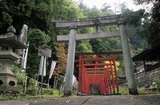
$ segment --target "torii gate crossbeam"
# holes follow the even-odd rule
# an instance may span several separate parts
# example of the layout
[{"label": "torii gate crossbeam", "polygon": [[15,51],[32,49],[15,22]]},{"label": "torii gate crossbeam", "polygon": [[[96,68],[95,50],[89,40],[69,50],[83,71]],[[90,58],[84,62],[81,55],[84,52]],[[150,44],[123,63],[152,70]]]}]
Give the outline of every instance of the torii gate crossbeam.
[{"label": "torii gate crossbeam", "polygon": [[79,27],[91,27],[95,25],[95,24],[98,25],[102,25],[100,26],[105,25],[117,25],[120,19],[122,19],[121,15],[111,15],[113,16],[108,16],[93,18],[84,18],[70,21],[66,20],[57,21],[53,20],[52,22],[56,22],[56,27],[61,27],[59,28],[66,27],[74,27],[72,26]]},{"label": "torii gate crossbeam", "polygon": [[[112,37],[116,37],[120,36],[120,31],[118,30],[119,31],[109,32],[99,32],[88,34],[77,34],[76,36],[76,40],[83,40],[92,39],[99,38]],[[57,41],[68,41],[69,39],[69,35],[58,35],[57,37]]]},{"label": "torii gate crossbeam", "polygon": [[[72,94],[72,86],[71,88],[72,81],[72,77],[74,69],[74,65],[75,53],[76,40],[88,39],[104,37],[111,37],[118,36],[118,34],[121,38],[122,47],[123,53],[123,57],[125,65],[125,70],[128,83],[129,93],[132,94],[138,94],[135,80],[133,67],[131,57],[128,43],[128,39],[124,24],[123,24],[121,15],[115,15],[111,16],[101,17],[86,19],[80,19],[72,21],[53,21],[56,22],[56,27],[66,27],[70,28],[70,34],[65,36],[64,35],[60,36],[57,37],[58,41],[69,41],[68,53],[67,58],[66,79],[67,83],[66,81],[64,87],[64,95],[68,96]],[[115,24],[119,25],[119,28],[120,30],[116,32],[113,32],[99,33],[100,36],[94,33],[95,34],[85,34],[77,35],[76,30],[77,27],[88,27],[93,26],[97,27],[103,25],[117,25]],[[119,35],[118,33],[119,31]],[[106,34],[107,33],[109,34]]]}]

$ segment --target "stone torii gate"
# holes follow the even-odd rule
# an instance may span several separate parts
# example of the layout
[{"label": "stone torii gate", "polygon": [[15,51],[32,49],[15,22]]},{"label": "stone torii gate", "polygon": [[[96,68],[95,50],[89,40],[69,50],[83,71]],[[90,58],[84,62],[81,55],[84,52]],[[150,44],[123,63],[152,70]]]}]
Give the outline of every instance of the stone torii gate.
[{"label": "stone torii gate", "polygon": [[[120,36],[121,38],[122,47],[123,53],[123,57],[125,65],[125,71],[128,83],[128,87],[130,95],[131,94],[138,94],[135,80],[133,67],[131,59],[131,56],[128,43],[128,39],[124,23],[123,24],[121,15],[114,15],[110,16],[101,17],[93,18],[87,18],[81,19],[74,21],[52,21],[56,23],[56,27],[63,28],[61,27],[66,27],[70,29],[70,34],[68,35],[59,35],[57,38],[58,41],[69,41],[68,53],[67,58],[66,79],[66,81],[64,87],[64,95],[68,96],[72,94],[72,87],[71,87],[74,69],[75,51],[76,44],[76,40],[89,39],[97,38],[110,37]],[[119,30],[114,32],[100,32],[96,31],[95,33],[91,34],[77,34],[76,29],[79,27],[96,27],[97,31],[99,26],[104,26],[106,25],[117,25],[119,26]]]}]

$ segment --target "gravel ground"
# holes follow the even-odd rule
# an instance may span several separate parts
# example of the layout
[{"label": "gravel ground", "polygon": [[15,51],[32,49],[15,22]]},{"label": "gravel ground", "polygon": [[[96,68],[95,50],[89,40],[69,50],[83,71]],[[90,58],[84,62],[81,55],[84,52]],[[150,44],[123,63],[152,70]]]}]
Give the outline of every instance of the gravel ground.
[{"label": "gravel ground", "polygon": [[160,95],[143,95],[131,96],[133,95],[120,96],[116,95],[118,96],[81,96],[71,97],[67,97],[52,99],[43,99],[27,100],[20,100],[22,101],[16,100],[0,101],[0,105],[160,105]]}]

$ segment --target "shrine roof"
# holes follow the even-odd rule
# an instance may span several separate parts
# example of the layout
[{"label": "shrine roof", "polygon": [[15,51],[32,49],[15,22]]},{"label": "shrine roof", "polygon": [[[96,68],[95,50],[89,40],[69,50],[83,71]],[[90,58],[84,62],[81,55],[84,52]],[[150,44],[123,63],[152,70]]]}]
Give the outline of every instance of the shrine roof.
[{"label": "shrine roof", "polygon": [[157,47],[149,49],[147,49],[138,54],[131,59],[134,61],[155,61],[160,60],[160,46]]}]

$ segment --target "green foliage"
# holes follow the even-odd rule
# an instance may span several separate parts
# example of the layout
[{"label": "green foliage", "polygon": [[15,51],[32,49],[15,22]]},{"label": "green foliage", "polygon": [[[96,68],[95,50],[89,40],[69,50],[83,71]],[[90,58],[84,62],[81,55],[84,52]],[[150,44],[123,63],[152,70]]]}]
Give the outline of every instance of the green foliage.
[{"label": "green foliage", "polygon": [[67,60],[67,56],[66,52],[67,52],[65,48],[65,44],[63,43],[58,43],[58,44],[55,49],[56,49],[56,53],[57,59],[58,60],[57,65],[54,72],[54,75],[58,75],[63,72],[64,72],[64,71],[66,68]]},{"label": "green foliage", "polygon": [[158,78],[154,80],[156,82],[157,88],[160,94],[160,77],[158,80]]},{"label": "green foliage", "polygon": [[156,1],[153,6],[152,13],[151,22],[148,28],[149,29],[149,33],[148,37],[149,35],[148,40],[149,42],[152,47],[155,47],[160,45],[160,23],[159,25],[160,21],[160,16],[159,18],[160,12],[160,7],[159,9],[160,5],[160,1],[158,0],[154,0]]},{"label": "green foliage", "polygon": [[128,91],[128,87],[126,86],[119,86],[119,93],[123,95],[128,95],[130,93]]},{"label": "green foliage", "polygon": [[48,35],[44,32],[38,29],[30,29],[28,35],[28,39],[30,42],[32,47],[32,43],[33,44],[34,48],[39,47],[39,45],[47,44],[50,40],[51,40],[49,35]]},{"label": "green foliage", "polygon": [[141,87],[139,89],[138,87],[138,92],[141,96],[142,95],[146,94],[145,87]]},{"label": "green foliage", "polygon": [[134,0],[136,4],[138,4],[149,3],[154,0]]},{"label": "green foliage", "polygon": [[47,45],[50,41],[51,40],[49,35],[42,31],[38,29],[30,29],[28,33],[28,38],[30,42],[29,50],[28,61],[28,65],[27,72],[29,77],[35,78],[35,74],[38,73],[39,64],[40,58],[38,55],[38,49],[40,45]]},{"label": "green foliage", "polygon": [[17,66],[13,66],[12,69],[13,74],[14,73],[16,77],[18,82],[20,83],[24,83],[26,81],[26,77],[27,77],[25,73],[23,73],[21,68]]},{"label": "green foliage", "polygon": [[12,0],[1,0],[0,3],[0,8],[1,6],[0,10],[3,12],[0,12],[0,20],[3,20],[1,21],[0,21],[1,27],[0,25],[0,30],[3,30],[0,33],[1,35],[3,32],[3,35],[6,31],[6,29],[9,25],[14,24],[14,25],[18,31],[17,30],[18,34],[20,30],[23,23],[24,24],[27,20],[25,19],[28,19],[31,14],[31,11],[33,7],[34,3],[34,1],[28,0],[23,1],[23,0],[16,1]]},{"label": "green foliage", "polygon": [[11,16],[7,13],[6,12],[2,12],[2,16],[4,17],[1,17],[3,22],[3,24],[1,21],[1,27],[4,25],[8,24],[9,26],[11,24],[13,20],[12,20]]},{"label": "green foliage", "polygon": [[138,91],[140,95],[153,94],[159,94],[159,92],[154,90],[148,89],[144,88],[146,87],[141,87],[137,89],[139,90]]},{"label": "green foliage", "polygon": [[29,78],[29,83],[27,84],[31,87],[35,87],[36,85],[36,80],[33,78]]},{"label": "green foliage", "polygon": [[84,41],[77,41],[76,52],[92,52],[92,47],[89,42],[90,41],[86,40]]},{"label": "green foliage", "polygon": [[82,10],[84,11],[84,15],[88,17],[89,18],[91,18],[100,16],[104,15],[102,13],[102,11],[95,7],[94,7],[90,9],[89,8]]},{"label": "green foliage", "polygon": [[158,0],[153,0],[155,1],[150,0],[144,1],[146,0],[137,0],[139,4],[140,2],[140,4],[143,3],[148,3],[152,2],[153,4],[152,10],[150,14],[148,16],[148,13],[146,13],[146,17],[144,17],[144,21],[140,28],[140,34],[142,34],[143,38],[145,38],[147,42],[148,42],[150,46],[147,47],[154,47],[159,46],[160,42],[160,34],[158,33],[160,33],[159,29],[160,31],[159,25],[160,19],[159,17],[160,13],[159,9],[160,5],[160,1]]},{"label": "green foliage", "polygon": [[28,91],[29,94],[18,94],[17,96],[13,95],[9,94],[11,95],[8,95],[0,94],[0,100],[22,100],[26,99],[24,100],[29,99],[27,100],[32,99],[30,100],[35,99],[41,98],[50,99],[54,99],[56,97],[62,97],[59,95],[59,91],[55,89],[45,88],[43,90],[45,94],[43,95],[39,95],[35,92],[38,92],[38,88],[29,88]]},{"label": "green foliage", "polygon": [[[138,92],[140,95],[153,94],[157,94],[158,92],[151,90],[147,90],[143,87],[139,88],[138,87]],[[123,95],[128,95],[129,94],[128,89],[128,87],[126,86],[120,86],[119,88],[119,92]]]},{"label": "green foliage", "polygon": [[132,25],[132,26],[136,27],[142,24],[142,21],[141,20],[143,17],[145,10],[141,9],[142,10],[135,11],[135,12],[128,9],[124,11],[123,14],[123,18],[124,22],[128,25]]},{"label": "green foliage", "polygon": [[[58,96],[59,96],[58,92],[59,91],[54,89],[48,88],[44,88],[42,89],[43,95],[52,95],[53,97]],[[40,91],[40,88],[33,87],[29,87],[28,89],[27,87],[27,93],[26,94],[30,96],[38,96],[38,92]]]},{"label": "green foliage", "polygon": [[128,36],[129,38],[129,42],[131,47],[130,47],[132,51],[130,52],[132,52],[132,56],[138,54],[144,49],[148,47],[148,43],[146,39],[144,38],[144,34],[145,36],[147,32],[143,32],[141,31],[145,29],[141,26],[144,25],[145,27],[145,24],[147,21],[148,14],[144,12],[146,11],[144,10],[132,11],[128,9],[126,9],[123,13],[123,21],[126,23]]},{"label": "green foliage", "polygon": [[[77,52],[88,52],[93,50],[95,52],[113,51],[115,51],[116,49],[116,51],[121,49],[120,45],[120,41],[119,38],[104,38],[102,39],[91,39],[89,42],[89,44],[87,41],[83,41],[77,42]],[[90,18],[102,16],[111,15],[114,13],[109,9],[108,5],[104,6],[104,9],[101,10],[95,7],[91,8],[88,8],[82,4],[81,5],[81,9],[86,17]],[[100,27],[101,30],[105,32],[107,31],[108,32],[116,30],[116,26],[108,26],[104,27]],[[95,32],[97,30],[93,29],[92,30],[88,30],[88,32],[86,31],[86,33],[91,33]],[[82,33],[85,32],[85,31],[82,31]]]},{"label": "green foliage", "polygon": [[[5,33],[8,26],[12,24],[17,30],[17,34],[19,34],[21,28],[24,23],[28,25],[29,27],[28,35],[28,39],[30,42],[29,52],[28,59],[27,72],[29,76],[35,78],[35,74],[36,74],[39,68],[39,63],[40,57],[38,57],[38,49],[40,45],[45,44],[49,46],[52,50],[55,55],[57,52],[57,58],[59,54],[55,46],[58,46],[56,39],[57,35],[62,34],[68,34],[68,31],[65,29],[58,30],[60,29],[55,28],[55,24],[52,23],[51,20],[56,20],[67,19],[72,20],[79,18],[91,18],[101,16],[113,15],[115,13],[110,9],[109,5],[104,5],[104,8],[101,10],[95,7],[91,8],[87,8],[84,4],[80,4],[80,7],[74,2],[71,0],[27,0],[21,0],[17,1],[13,0],[0,0],[0,30],[1,30],[0,34]],[[147,18],[150,16],[144,13],[144,10],[140,10],[135,12],[125,9],[125,5],[123,6],[124,14],[123,13],[124,20],[128,26],[128,30],[131,46],[132,49],[136,49],[136,53],[146,48],[147,45],[143,39],[144,37],[153,45],[156,41],[159,46],[159,23],[159,8],[159,0],[155,0],[158,2],[154,4],[154,6],[151,20]],[[90,52],[95,51],[93,52],[101,51],[99,52],[108,51],[117,51],[121,50],[120,38],[104,38],[102,39],[97,39],[81,41],[77,41],[76,52]],[[65,45],[60,48],[61,55],[60,55],[58,63],[61,67],[58,73],[64,72],[65,68],[66,60],[66,56],[65,58],[66,51],[64,50],[66,46]],[[77,33],[91,33],[96,30],[92,28],[80,28]],[[107,32],[113,31],[117,29],[117,26],[107,26],[105,27],[100,27],[101,30]],[[145,20],[142,22],[142,18]],[[152,21],[152,24],[148,23]],[[62,47],[64,48],[62,52]],[[145,0],[140,0],[143,1]]]},{"label": "green foliage", "polygon": [[52,29],[56,27],[52,25],[51,20],[56,19],[63,19],[76,18],[79,13],[76,5],[70,0],[48,0],[47,1],[41,0],[20,0],[16,1],[12,0],[1,0],[0,3],[0,11],[3,11],[1,12],[0,13],[0,29],[2,30],[0,33],[1,34],[6,32],[7,27],[11,24],[13,24],[16,28],[18,35],[23,24],[27,24],[28,26],[33,28],[37,28],[46,32],[51,32],[53,31],[47,29]]},{"label": "green foliage", "polygon": [[16,96],[12,95],[6,95],[0,94],[0,100],[16,100],[18,98]]},{"label": "green foliage", "polygon": [[[55,53],[57,44],[55,40],[56,39],[56,35],[61,34],[67,34],[68,32],[64,29],[60,30],[55,28],[55,26],[51,21],[51,20],[70,19],[68,20],[74,19],[88,17],[92,17],[101,16],[108,11],[110,11],[109,9],[104,11],[102,11],[95,7],[91,9],[87,8],[79,8],[79,7],[76,3],[71,0],[46,0],[48,1],[40,0],[24,0],[26,1],[21,0],[17,1],[10,0],[2,0],[0,3],[2,13],[0,13],[0,19],[2,20],[0,24],[1,31],[0,34],[2,33],[6,33],[6,31],[7,27],[11,24],[13,24],[17,30],[17,34],[19,34],[21,28],[24,23],[28,25],[29,26],[28,39],[30,42],[27,70],[28,76],[35,78],[35,74],[37,73],[40,59],[38,56],[38,51],[39,45],[45,44],[49,46],[50,46],[53,51],[53,53]],[[91,52],[92,50],[91,43],[88,41],[79,41],[81,42],[77,42],[77,48],[76,52]],[[90,28],[86,29],[82,28],[77,31],[80,33],[90,33],[94,30]],[[103,49],[107,46],[103,46],[103,48],[101,49]],[[66,59],[62,59],[60,62]]]},{"label": "green foliage", "polygon": [[38,93],[38,89],[34,87],[31,87],[27,88],[26,94],[33,96],[36,96]]},{"label": "green foliage", "polygon": [[64,80],[64,75],[59,75],[57,78],[57,88],[59,91]]},{"label": "green foliage", "polygon": [[94,52],[98,52],[111,51],[120,51],[121,50],[121,46],[120,39],[118,38],[105,38],[101,39],[98,39],[94,40],[96,39],[90,40],[90,44],[92,45],[92,49]]},{"label": "green foliage", "polygon": [[45,88],[44,87],[43,92],[48,95],[53,95],[54,93],[53,89]]}]

